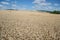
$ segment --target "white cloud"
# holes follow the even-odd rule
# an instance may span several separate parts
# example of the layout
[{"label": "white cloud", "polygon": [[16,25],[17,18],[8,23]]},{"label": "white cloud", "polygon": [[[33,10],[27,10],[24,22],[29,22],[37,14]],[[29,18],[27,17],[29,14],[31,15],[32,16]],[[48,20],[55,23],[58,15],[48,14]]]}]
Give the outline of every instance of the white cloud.
[{"label": "white cloud", "polygon": [[45,0],[34,0],[34,2],[32,2],[37,4],[40,3],[47,1]]},{"label": "white cloud", "polygon": [[2,7],[4,6],[0,4],[0,7]]},{"label": "white cloud", "polygon": [[27,5],[19,5],[12,3],[12,9],[14,9],[25,10],[27,9]]},{"label": "white cloud", "polygon": [[20,10],[26,10],[27,9],[27,5],[21,5],[19,6]]},{"label": "white cloud", "polygon": [[3,1],[2,0],[1,4],[7,4],[8,5],[10,3]]},{"label": "white cloud", "polygon": [[26,8],[24,7],[20,10],[26,10]]},{"label": "white cloud", "polygon": [[48,6],[48,9],[53,9],[53,7],[52,6]]},{"label": "white cloud", "polygon": [[53,5],[58,6],[60,5],[56,3]]},{"label": "white cloud", "polygon": [[15,4],[14,4],[10,4],[14,7],[18,6]]},{"label": "white cloud", "polygon": [[[36,4],[32,7],[38,10],[40,9],[43,10],[41,9],[46,10],[53,9],[52,5],[51,7],[52,3],[51,2],[47,2],[47,0],[34,0],[33,4]],[[55,5],[57,5],[56,3]]]},{"label": "white cloud", "polygon": [[12,9],[16,9],[17,5],[15,4],[11,4],[12,8]]},{"label": "white cloud", "polygon": [[45,1],[47,0],[35,0],[33,3],[35,4],[44,6],[51,5],[51,3],[47,2]]},{"label": "white cloud", "polygon": [[51,3],[41,3],[37,5],[46,6],[51,5]]},{"label": "white cloud", "polygon": [[8,7],[0,4],[0,10],[3,10],[7,8]]}]

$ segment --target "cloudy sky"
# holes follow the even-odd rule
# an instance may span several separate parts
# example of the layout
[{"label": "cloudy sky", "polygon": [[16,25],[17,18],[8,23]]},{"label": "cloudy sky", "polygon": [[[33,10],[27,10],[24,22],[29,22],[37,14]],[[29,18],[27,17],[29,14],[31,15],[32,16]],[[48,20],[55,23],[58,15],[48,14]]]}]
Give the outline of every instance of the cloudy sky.
[{"label": "cloudy sky", "polygon": [[60,10],[60,0],[0,0],[0,10],[7,9],[13,9],[26,10]]}]

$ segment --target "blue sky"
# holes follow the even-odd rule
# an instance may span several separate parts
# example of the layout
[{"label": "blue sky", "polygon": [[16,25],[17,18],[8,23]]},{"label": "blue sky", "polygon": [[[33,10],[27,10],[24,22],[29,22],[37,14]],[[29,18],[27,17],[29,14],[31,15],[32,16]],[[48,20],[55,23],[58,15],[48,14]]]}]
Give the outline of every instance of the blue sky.
[{"label": "blue sky", "polygon": [[13,9],[26,10],[60,10],[60,0],[0,0],[0,10],[7,9]]}]

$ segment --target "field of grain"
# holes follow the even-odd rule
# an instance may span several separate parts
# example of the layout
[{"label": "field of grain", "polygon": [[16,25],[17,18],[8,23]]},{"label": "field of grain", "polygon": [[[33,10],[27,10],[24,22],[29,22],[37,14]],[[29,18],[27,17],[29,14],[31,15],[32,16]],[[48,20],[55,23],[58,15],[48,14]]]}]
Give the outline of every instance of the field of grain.
[{"label": "field of grain", "polygon": [[30,11],[11,11],[7,10],[9,11],[0,11],[0,40],[60,40],[60,14],[51,14],[44,12]]}]

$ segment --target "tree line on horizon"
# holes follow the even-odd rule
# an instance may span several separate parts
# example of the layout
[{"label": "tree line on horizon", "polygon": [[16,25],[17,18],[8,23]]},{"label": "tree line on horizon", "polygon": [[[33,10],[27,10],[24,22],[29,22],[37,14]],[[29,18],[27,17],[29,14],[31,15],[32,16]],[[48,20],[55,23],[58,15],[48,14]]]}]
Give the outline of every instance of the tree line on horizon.
[{"label": "tree line on horizon", "polygon": [[50,13],[56,14],[60,14],[60,11],[57,11],[55,10]]},{"label": "tree line on horizon", "polygon": [[52,11],[40,10],[36,10],[39,12],[48,12],[52,14],[60,14],[60,11],[56,10]]}]

